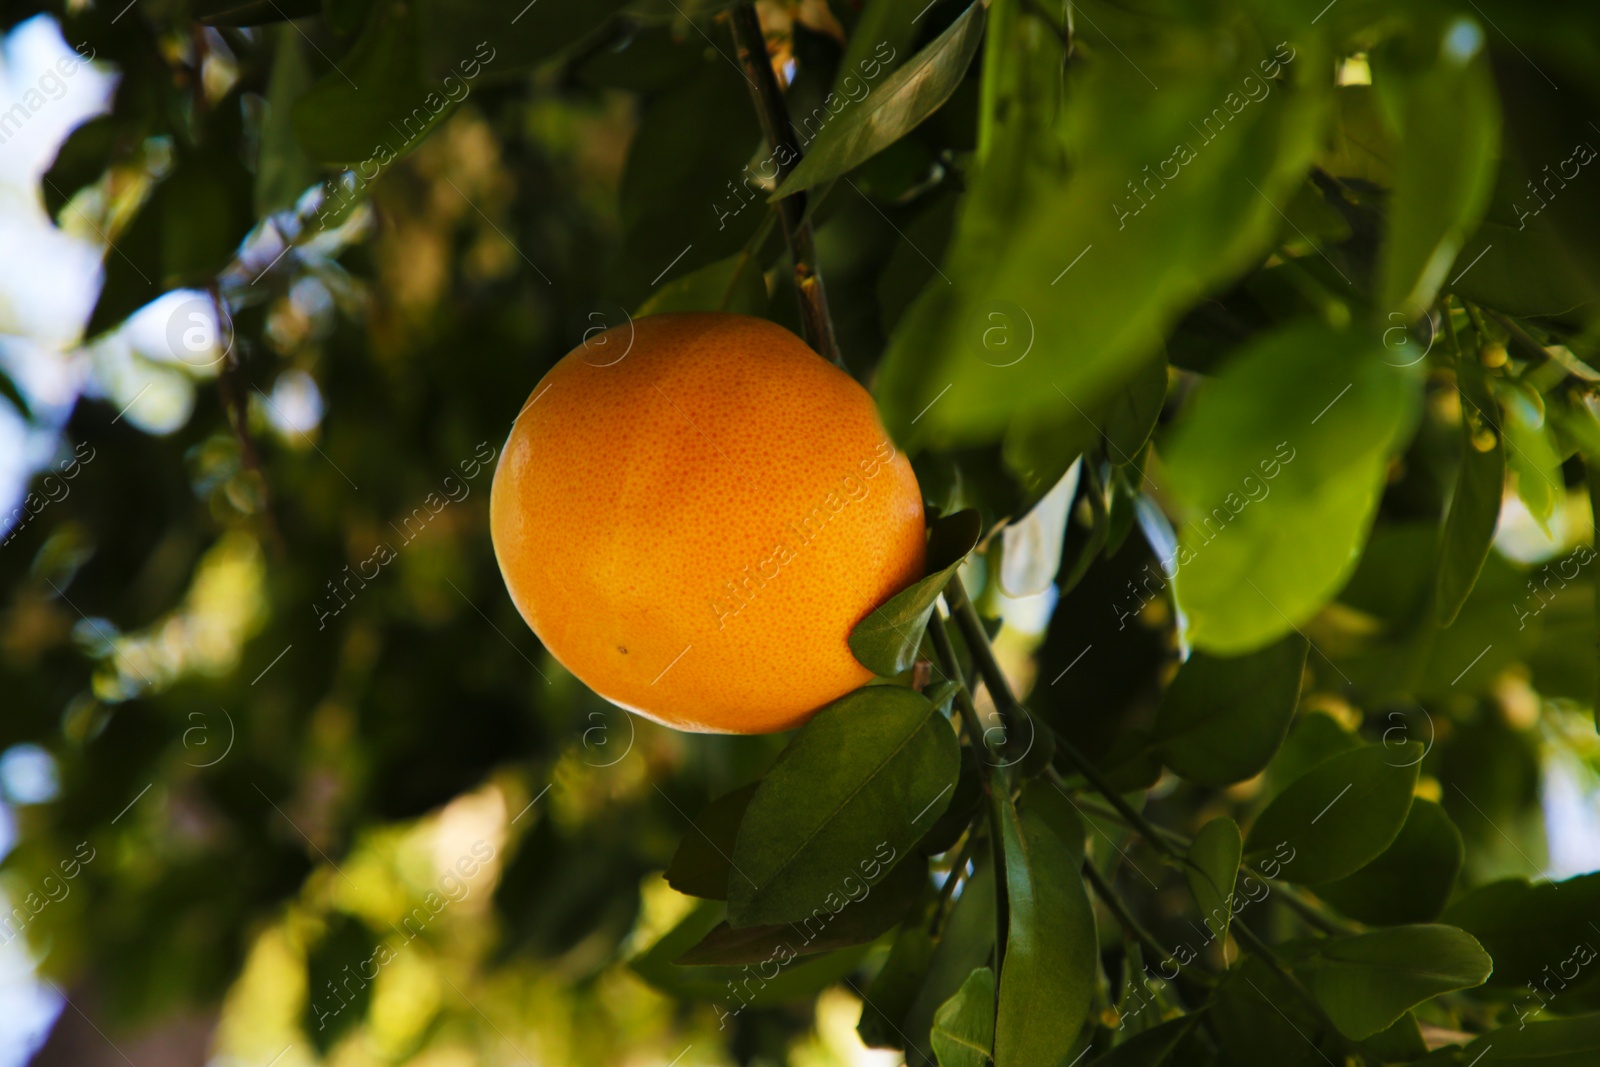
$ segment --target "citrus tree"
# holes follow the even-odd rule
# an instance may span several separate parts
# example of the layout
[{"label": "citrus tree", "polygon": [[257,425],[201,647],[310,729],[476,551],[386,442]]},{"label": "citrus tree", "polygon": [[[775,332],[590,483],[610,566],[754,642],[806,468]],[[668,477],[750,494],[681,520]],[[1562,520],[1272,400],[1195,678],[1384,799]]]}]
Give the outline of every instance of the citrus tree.
[{"label": "citrus tree", "polygon": [[[872,1048],[915,1065],[1591,1064],[1600,1049],[1600,861],[1592,848],[1597,678],[1592,475],[1600,461],[1599,17],[1579,2],[1182,2],[533,0],[99,0],[4,9],[8,40],[54,25],[61,53],[0,110],[0,154],[94,71],[117,75],[108,103],[38,161],[17,204],[103,254],[81,330],[4,362],[6,401],[46,446],[5,526],[0,780],[17,829],[4,863],[7,944],[19,936],[67,1007],[40,1060],[119,1062],[157,1038],[239,1062],[828,1062]],[[754,503],[798,500],[796,542],[740,558]],[[737,633],[714,660],[671,659],[677,612]],[[604,386],[575,406],[540,397],[589,370],[645,399],[601,416]],[[785,419],[739,435],[700,414],[739,409],[779,390]],[[650,479],[716,465],[672,504]],[[798,460],[740,468],[764,432]],[[38,384],[50,361],[75,368],[65,399]]]}]

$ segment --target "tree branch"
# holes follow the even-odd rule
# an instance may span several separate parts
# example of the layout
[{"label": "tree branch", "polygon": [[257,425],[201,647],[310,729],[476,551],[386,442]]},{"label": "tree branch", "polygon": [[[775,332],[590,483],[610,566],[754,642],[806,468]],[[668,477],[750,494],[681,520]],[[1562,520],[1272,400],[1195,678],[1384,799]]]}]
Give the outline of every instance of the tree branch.
[{"label": "tree branch", "polygon": [[[802,159],[781,90],[774,74],[757,13],[751,2],[741,2],[730,8],[729,17],[735,43],[766,140],[777,168],[777,181],[779,185]],[[816,351],[837,366],[844,367],[831,322],[811,225],[806,215],[806,194],[801,192],[783,198],[777,204],[790,252],[804,338]]]}]

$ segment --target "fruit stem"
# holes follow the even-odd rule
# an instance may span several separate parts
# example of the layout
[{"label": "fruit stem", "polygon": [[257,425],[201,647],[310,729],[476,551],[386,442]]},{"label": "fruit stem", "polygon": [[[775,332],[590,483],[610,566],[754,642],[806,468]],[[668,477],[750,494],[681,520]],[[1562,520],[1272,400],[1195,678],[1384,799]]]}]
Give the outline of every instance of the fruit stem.
[{"label": "fruit stem", "polygon": [[[763,31],[752,2],[736,3],[729,11],[730,24],[740,60],[772,158],[777,168],[776,184],[781,185],[802,158],[782,93],[772,67]],[[812,348],[843,370],[844,365],[834,333],[810,220],[806,215],[807,195],[802,191],[785,197],[777,203],[790,252],[804,338]]]}]

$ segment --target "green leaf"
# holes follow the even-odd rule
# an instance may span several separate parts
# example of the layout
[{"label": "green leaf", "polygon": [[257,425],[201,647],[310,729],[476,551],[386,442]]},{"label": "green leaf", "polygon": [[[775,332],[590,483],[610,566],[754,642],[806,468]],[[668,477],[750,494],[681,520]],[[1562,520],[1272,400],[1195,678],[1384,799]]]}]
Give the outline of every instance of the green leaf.
[{"label": "green leaf", "polygon": [[1238,824],[1224,815],[1207,822],[1195,836],[1186,854],[1185,877],[1200,912],[1202,924],[1214,940],[1225,940],[1232,913],[1232,906],[1242,853],[1242,840]]},{"label": "green leaf", "polygon": [[1361,1046],[1383,1063],[1409,1063],[1426,1058],[1429,1051],[1414,1013],[1407,1011],[1396,1022],[1386,1029],[1364,1040]]},{"label": "green leaf", "polygon": [[[743,75],[722,56],[710,50],[686,81],[654,97],[642,117],[630,145],[621,180],[620,205],[623,236],[613,287],[629,307],[658,285],[724,259],[742,250],[770,212],[759,187],[759,164],[747,167],[762,136]],[[724,32],[712,29],[723,51],[732,54]]]},{"label": "green leaf", "polygon": [[926,968],[922,984],[905,1014],[903,1027],[908,1067],[929,1067],[934,1063],[930,1035],[936,1010],[958,990],[972,970],[985,965],[995,946],[997,891],[994,868],[988,857],[989,849],[983,849],[974,857],[974,872],[963,884]]},{"label": "green leaf", "polygon": [[[972,179],[942,271],[954,284],[931,283],[897,325],[875,387],[890,432],[912,452],[922,442],[950,446],[994,440],[1014,419],[1060,408],[1064,397],[1088,412],[1159,353],[1163,334],[1197,298],[1228,283],[1265,254],[1283,223],[1279,211],[1300,183],[1317,144],[1328,94],[1311,41],[1298,48],[1289,64],[1273,58],[1275,46],[1240,21],[1226,31],[1168,20],[1129,31],[1150,50],[1134,49],[1128,63],[1085,64],[1059,107],[1060,42],[1019,55],[1012,63],[985,63],[985,96],[998,95],[1026,63],[1039,105],[1034,129],[992,134],[996,146]],[[1288,76],[1261,101],[1242,106],[1215,135],[1198,134],[1194,120],[1228,97],[1245,76],[1259,77],[1258,63],[1273,63]],[[1008,309],[1027,326],[1034,343],[1025,358],[999,359],[983,345],[990,314]],[[1151,78],[1183,86],[1181,95],[1153,90],[1140,69],[1152,69]],[[934,403],[947,386],[960,404]],[[1099,37],[1087,22],[1078,32]],[[1064,159],[1074,164],[1063,180]]]},{"label": "green leaf", "polygon": [[724,922],[673,962],[682,965],[698,965],[759,963],[775,956],[803,956],[872,942],[900,921],[928,889],[928,868],[925,860],[914,858],[899,864],[875,886],[853,876],[846,879],[843,898],[836,909],[825,906],[801,921],[734,929]]},{"label": "green leaf", "polygon": [[1549,521],[1554,515],[1559,502],[1564,499],[1564,485],[1560,468],[1562,460],[1553,429],[1547,422],[1544,399],[1530,384],[1498,378],[1493,383],[1505,417],[1502,426],[1510,451],[1506,458],[1514,477],[1513,482],[1519,497],[1537,522],[1550,535]]},{"label": "green leaf", "polygon": [[717,311],[761,317],[766,314],[768,303],[766,283],[758,258],[748,249],[678,278],[658,288],[636,311],[637,316],[680,311]]},{"label": "green leaf", "polygon": [[[1491,548],[1500,513],[1506,469],[1505,445],[1499,430],[1499,412],[1477,363],[1466,353],[1457,363],[1457,383],[1462,395],[1461,458],[1455,487],[1444,527],[1437,581],[1436,606],[1439,623],[1446,627],[1455,620],[1477,580]],[[1492,447],[1482,451],[1476,443],[1483,437],[1492,438]]]},{"label": "green leaf", "polygon": [[[726,917],[723,904],[705,900],[643,954],[630,961],[631,968],[646,981],[671,997],[712,1002],[724,1026],[746,1007],[761,1007],[813,999],[819,992],[857,969],[871,946],[859,946],[804,959],[790,960],[782,949],[758,966],[680,966],[671,962],[708,935]],[[776,977],[766,977],[770,969]]]},{"label": "green leaf", "polygon": [[715,799],[696,817],[690,830],[686,832],[665,871],[665,879],[675,890],[688,895],[717,900],[727,900],[731,858],[741,820],[760,783],[752,783]]},{"label": "green leaf", "polygon": [[358,981],[352,985],[347,982],[351,971],[366,973],[375,970],[394,956],[393,951],[382,945],[364,923],[342,912],[335,912],[331,916],[326,933],[318,940],[306,957],[306,1001],[303,1018],[304,1032],[320,1055],[325,1055],[341,1037],[365,1020],[372,998],[371,983]]},{"label": "green leaf", "polygon": [[914,662],[925,629],[940,594],[977,543],[982,527],[978,512],[970,509],[939,519],[932,527],[928,552],[928,575],[895,595],[878,607],[857,625],[848,639],[851,650],[857,660],[878,675],[889,677],[908,669]]},{"label": "green leaf", "polygon": [[1434,924],[1396,927],[1353,936],[1319,941],[1316,953],[1293,968],[1339,1029],[1353,1039],[1366,1038],[1393,1025],[1408,1009],[1439,994],[1481,985],[1492,971],[1492,960],[1475,939],[1456,927]]},{"label": "green leaf", "polygon": [[1175,1067],[1187,1061],[1180,1058],[1184,1043],[1198,1023],[1199,1014],[1193,1014],[1171,1020],[1134,1035],[1104,1055],[1088,1062],[1088,1067]]},{"label": "green leaf", "polygon": [[1400,120],[1395,177],[1387,208],[1388,229],[1379,264],[1379,304],[1386,310],[1396,310],[1414,320],[1432,303],[1465,241],[1480,220],[1494,184],[1500,145],[1500,117],[1484,29],[1469,16],[1458,15],[1420,29],[1416,59],[1398,54],[1400,49],[1378,49],[1373,57],[1375,89],[1392,97]]},{"label": "green leaf", "polygon": [[234,149],[242,125],[238,96],[231,95],[218,102],[198,147],[180,151],[172,171],[157,185],[106,254],[104,283],[84,333],[91,338],[119,325],[124,318],[171,288],[208,283],[231,259],[254,222],[251,200],[251,178]]},{"label": "green leaf", "polygon": [[1304,997],[1257,958],[1250,955],[1229,971],[1219,984],[1207,1013],[1209,1027],[1215,1034],[1228,1067],[1322,1067],[1343,1062],[1338,1035],[1328,1032]]},{"label": "green leaf", "polygon": [[863,1006],[857,1032],[867,1047],[904,1049],[906,1038],[902,1030],[905,1017],[922,984],[934,951],[934,940],[924,924],[912,922],[902,925],[895,938],[888,957],[863,996]]},{"label": "green leaf", "polygon": [[1068,849],[1080,866],[1085,858],[1088,829],[1079,810],[1062,789],[1049,778],[1039,777],[1029,780],[1022,790],[1018,802],[1019,810],[1036,818],[1049,828]]},{"label": "green leaf", "polygon": [[1296,707],[1309,646],[1304,638],[1295,633],[1258,652],[1235,658],[1219,658],[1197,650],[1180,668],[1157,711],[1154,734],[1163,762],[1179,775],[1194,783],[1217,788],[1250,778],[1265,768],[1284,740]]},{"label": "green leaf", "polygon": [[482,43],[490,46],[489,76],[496,77],[514,74],[552,56],[605,23],[627,0],[539,0],[535,3],[510,5],[490,0],[419,0],[423,70],[436,81],[457,73],[458,62],[471,57]]},{"label": "green leaf", "polygon": [[956,994],[939,1007],[935,1014],[931,1040],[939,1067],[983,1067],[991,1062],[996,1022],[996,992],[993,971],[986,967],[973,970]]},{"label": "green leaf", "polygon": [[1420,743],[1412,742],[1399,746],[1368,745],[1328,758],[1294,781],[1272,800],[1251,828],[1244,846],[1247,858],[1271,852],[1282,865],[1280,877],[1299,884],[1313,884],[1345,877],[1376,859],[1399,834],[1411,806],[1422,750]]},{"label": "green leaf", "polygon": [[114,150],[127,138],[128,130],[112,115],[97,115],[87,120],[73,130],[61,144],[53,161],[40,180],[40,193],[46,210],[53,219],[79,190],[99,180],[112,161]]},{"label": "green leaf", "polygon": [[1385,188],[1393,188],[1393,176],[1398,152],[1393,135],[1383,117],[1376,93],[1370,84],[1340,85],[1334,92],[1334,110],[1329,147],[1317,157],[1318,165],[1334,177],[1342,179],[1355,178]]},{"label": "green leaf", "polygon": [[191,10],[192,17],[203,24],[217,26],[246,27],[291,20],[320,13],[321,0],[195,0]]},{"label": "green leaf", "polygon": [[823,708],[793,738],[758,787],[741,824],[733,854],[729,889],[729,921],[736,927],[800,920],[845,898],[847,879],[874,884],[917,843],[949,802],[959,768],[958,744],[948,721],[936,714],[922,695],[899,687],[875,686],[858,690]]},{"label": "green leaf", "polygon": [[[308,157],[318,162],[354,166],[362,182],[370,182],[385,167],[414,148],[444,118],[475,84],[463,74],[453,85],[431,82],[421,77],[416,17],[410,7],[385,7],[338,64],[295,100],[290,111],[293,128]],[[480,73],[485,53],[460,57]]]},{"label": "green leaf", "polygon": [[[917,846],[924,855],[938,855],[953,847],[967,830],[983,798],[982,780],[978,767],[978,758],[971,746],[962,746],[960,752],[961,763],[957,784],[944,811]],[[949,715],[949,709],[935,704],[941,714]]]},{"label": "green leaf", "polygon": [[999,986],[999,1004],[995,1027],[994,1060],[1009,1067],[1054,1066],[1075,1042],[1088,1016],[1096,978],[1098,955],[1095,922],[1079,869],[1081,852],[1062,839],[1044,815],[1031,809],[1018,813],[1009,796],[999,791],[992,800],[1004,851],[1008,928]]},{"label": "green leaf", "polygon": [[972,61],[983,35],[985,4],[974,1],[944,32],[856,104],[845,98],[840,112],[830,114],[828,124],[819,129],[800,162],[773,195],[775,200],[842,176],[918,126],[955,92]]},{"label": "green leaf", "polygon": [[1427,922],[1437,918],[1451,895],[1465,855],[1460,834],[1442,807],[1431,801],[1415,798],[1401,830],[1389,847],[1369,864],[1343,879],[1315,886],[1316,894],[1348,916],[1369,924],[1382,925]]},{"label": "green leaf", "polygon": [[1299,627],[1336,594],[1354,569],[1377,508],[1390,456],[1408,440],[1420,409],[1421,367],[1396,367],[1384,360],[1385,350],[1367,335],[1306,324],[1283,329],[1251,344],[1197,390],[1162,454],[1168,469],[1163,485],[1179,503],[1182,520],[1176,559],[1163,563],[1188,622],[1188,638],[1196,647],[1222,654],[1236,654],[1257,649]]},{"label": "green leaf", "polygon": [[1469,1045],[1463,1053],[1463,1061],[1477,1067],[1592,1067],[1600,1053],[1600,1015],[1582,1015],[1570,1018],[1538,1022],[1519,1022],[1515,1025],[1508,1025],[1483,1035]]},{"label": "green leaf", "polygon": [[1445,911],[1442,920],[1465,930],[1479,940],[1495,961],[1495,971],[1488,983],[1495,988],[1519,990],[1519,995],[1529,995],[1525,988],[1559,973],[1565,981],[1575,976],[1567,967],[1590,974],[1584,963],[1593,961],[1593,947],[1581,952],[1579,947],[1597,945],[1597,933],[1590,924],[1600,912],[1600,873],[1592,873],[1559,882],[1530,883],[1523,879],[1507,879],[1479,886],[1459,896]]},{"label": "green leaf", "polygon": [[313,83],[303,49],[303,39],[295,27],[285,26],[278,29],[267,95],[267,111],[261,127],[261,143],[254,190],[254,206],[258,217],[291,207],[316,179],[316,170],[301,148],[295,133],[292,116],[294,102]]}]

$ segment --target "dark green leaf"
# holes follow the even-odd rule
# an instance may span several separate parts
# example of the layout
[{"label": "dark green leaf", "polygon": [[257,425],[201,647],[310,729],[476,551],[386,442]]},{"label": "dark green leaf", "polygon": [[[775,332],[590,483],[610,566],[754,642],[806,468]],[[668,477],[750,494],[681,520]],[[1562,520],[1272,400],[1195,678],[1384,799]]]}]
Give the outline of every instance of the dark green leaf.
[{"label": "dark green leaf", "polygon": [[[956,786],[952,792],[950,802],[918,846],[918,851],[930,856],[941,854],[954,846],[968,828],[983,798],[982,782],[978,767],[978,758],[971,746],[962,746],[960,750],[961,764]],[[941,709],[941,714],[948,714],[947,709]]]},{"label": "dark green leaf", "polygon": [[983,1067],[991,1062],[996,1024],[996,993],[993,971],[985,967],[973,971],[955,994],[941,1006],[935,1014],[931,1040],[939,1067]]},{"label": "dark green leaf", "polygon": [[1478,1067],[1592,1067],[1600,1053],[1600,1015],[1583,1015],[1571,1018],[1537,1022],[1520,1022],[1487,1033],[1470,1044],[1464,1052],[1464,1061]]},{"label": "dark green leaf", "polygon": [[91,338],[120,324],[122,320],[172,287],[207,284],[231,259],[254,222],[250,177],[234,149],[234,140],[240,136],[240,105],[236,94],[219,101],[207,125],[205,141],[196,149],[181,151],[173,170],[150,194],[124,232],[117,235],[105,258],[105,280],[84,334]]},{"label": "dark green leaf", "polygon": [[1492,960],[1475,939],[1460,929],[1444,925],[1413,925],[1318,941],[1316,953],[1293,968],[1344,1035],[1361,1040],[1387,1028],[1412,1007],[1439,994],[1482,984],[1492,969]]},{"label": "dark green leaf", "polygon": [[[1505,447],[1498,427],[1499,411],[1483,380],[1482,372],[1468,354],[1458,363],[1457,384],[1462,396],[1461,462],[1444,529],[1437,583],[1437,613],[1440,624],[1446,626],[1453,622],[1476,582],[1490,550],[1498,521],[1504,487],[1506,464]],[[1477,446],[1480,438],[1492,438],[1492,445],[1486,451]]]},{"label": "dark green leaf", "polygon": [[759,188],[758,165],[747,167],[761,135],[745,79],[725,58],[711,51],[686,82],[655,98],[645,112],[629,147],[620,187],[623,240],[614,288],[630,305],[658,285],[724,259],[744,248],[770,211]]},{"label": "dark green leaf", "polygon": [[637,316],[678,311],[714,311],[763,317],[767,311],[768,297],[766,282],[756,255],[746,250],[677,278],[659,288],[636,311]]},{"label": "dark green leaf", "polygon": [[829,108],[828,123],[817,132],[799,164],[774,194],[774,198],[788,196],[845,174],[915,128],[944,103],[962,81],[983,37],[985,5],[974,1],[948,29],[860,101],[840,100],[842,114]]},{"label": "dark green leaf", "polygon": [[1177,1067],[1186,1061],[1180,1058],[1185,1039],[1189,1037],[1197,1024],[1198,1016],[1191,1015],[1174,1019],[1132,1036],[1106,1054],[1088,1062],[1088,1067]]},{"label": "dark green leaf", "polygon": [[1251,827],[1245,846],[1247,858],[1272,853],[1282,865],[1280,877],[1302,885],[1331,881],[1355,872],[1379,856],[1400,832],[1411,806],[1423,746],[1415,741],[1399,746],[1370,745],[1336,755],[1313,767],[1276,796]]},{"label": "dark green leaf", "polygon": [[1257,958],[1248,956],[1221,980],[1208,1013],[1209,1023],[1230,1067],[1320,1067],[1342,1063],[1342,1051],[1336,1035],[1328,1033],[1305,999]]},{"label": "dark green leaf", "polygon": [[888,685],[860,689],[823,708],[797,733],[760,784],[739,828],[729,885],[729,921],[737,927],[800,920],[844,898],[850,880],[875,884],[917,843],[947,805],[959,771],[958,743],[950,725],[917,692]]},{"label": "dark green leaf", "polygon": [[863,1007],[857,1030],[864,1044],[873,1048],[891,1048],[904,1050],[906,1039],[901,1029],[908,1011],[921,986],[934,950],[934,939],[922,923],[905,923],[896,935],[888,957],[863,996]]},{"label": "dark green leaf", "polygon": [[306,959],[306,1002],[302,1027],[319,1053],[325,1055],[342,1036],[364,1021],[372,998],[371,982],[363,977],[374,973],[394,955],[393,951],[382,945],[365,924],[342,912],[335,912],[330,920],[327,931],[311,950]]},{"label": "dark green leaf", "polygon": [[665,872],[666,881],[680,893],[709,899],[727,900],[730,865],[740,823],[759,783],[752,783],[715,799],[696,817],[690,830],[686,832]]},{"label": "dark green leaf", "polygon": [[53,162],[40,180],[40,192],[47,212],[54,218],[80,189],[97,181],[112,162],[114,150],[127,135],[124,128],[113,115],[99,115],[89,119],[72,131],[62,143]]},{"label": "dark green leaf", "polygon": [[[1530,883],[1522,879],[1508,879],[1473,888],[1456,899],[1445,911],[1443,919],[1475,936],[1495,961],[1495,972],[1488,982],[1497,988],[1518,990],[1520,996],[1532,996],[1526,990],[1557,975],[1562,983],[1577,980],[1587,987],[1595,980],[1591,967],[1600,936],[1590,924],[1600,912],[1600,872],[1557,882]],[[1547,989],[1546,996],[1561,989]]]},{"label": "dark green leaf", "polygon": [[1060,837],[1045,815],[1028,809],[1019,814],[1008,796],[999,792],[992,801],[1003,842],[1009,924],[1001,972],[994,1049],[996,1063],[1024,1067],[1055,1065],[1075,1042],[1089,1014],[1097,967],[1096,925],[1080,872],[1080,851]]},{"label": "dark green leaf", "polygon": [[953,905],[926,970],[922,984],[905,1015],[904,1030],[908,1067],[931,1067],[934,1061],[930,1037],[935,1012],[960,986],[972,970],[985,965],[995,945],[997,895],[994,868],[988,857],[989,849],[980,849],[974,860],[974,873],[961,885],[961,894]]},{"label": "dark green leaf", "polygon": [[1158,708],[1153,735],[1165,763],[1181,776],[1200,785],[1220,787],[1260,774],[1283,742],[1296,707],[1309,646],[1306,639],[1295,633],[1260,651],[1238,658],[1221,658],[1196,650],[1179,670]]},{"label": "dark green leaf", "polygon": [[318,162],[353,166],[363,184],[372,180],[391,163],[415,147],[476,84],[466,71],[480,75],[494,49],[490,48],[458,57],[467,67],[449,84],[427,80],[420,74],[417,20],[409,7],[386,7],[335,67],[295,100],[290,111],[294,130],[308,156]]},{"label": "dark green leaf", "polygon": [[1019,811],[1039,820],[1055,834],[1080,865],[1085,858],[1086,840],[1089,831],[1079,810],[1064,791],[1048,777],[1032,778],[1023,789],[1018,801]]},{"label": "dark green leaf", "polygon": [[[810,999],[856,969],[870,946],[849,948],[803,960],[789,958],[786,949],[778,949],[756,969],[749,965],[681,967],[671,962],[708,935],[724,918],[725,910],[722,904],[705,900],[647,951],[630,962],[634,971],[655,987],[672,996],[711,1002],[725,1026],[746,1007],[759,1007]],[[765,977],[770,967],[776,977]]]},{"label": "dark green leaf", "polygon": [[735,929],[723,923],[673,962],[682,965],[758,963],[778,955],[804,956],[872,942],[900,921],[928,889],[928,863],[916,857],[900,863],[876,885],[869,885],[859,878],[847,878],[843,897],[835,907],[821,907],[801,921]]},{"label": "dark green leaf", "polygon": [[1442,807],[1431,801],[1415,798],[1401,831],[1385,851],[1365,867],[1340,880],[1316,886],[1317,894],[1347,915],[1363,922],[1378,925],[1427,922],[1439,917],[1453,889],[1464,858],[1460,834]]},{"label": "dark green leaf", "polygon": [[909,668],[915,660],[926,626],[939,596],[960,565],[975,546],[982,529],[977,511],[967,510],[937,520],[932,528],[928,556],[929,575],[895,595],[877,608],[857,625],[849,637],[850,648],[858,661],[881,676],[892,676]]},{"label": "dark green leaf", "polygon": [[317,178],[315,168],[302,150],[295,134],[292,116],[294,101],[311,86],[311,75],[304,51],[304,40],[294,27],[286,26],[278,30],[271,75],[267,92],[267,113],[261,128],[261,145],[254,189],[254,208],[260,217],[292,206]]},{"label": "dark green leaf", "polygon": [[1398,1020],[1386,1029],[1362,1041],[1362,1047],[1384,1063],[1409,1063],[1424,1059],[1428,1054],[1428,1047],[1414,1014],[1409,1011],[1402,1014]]},{"label": "dark green leaf", "polygon": [[245,27],[285,21],[317,14],[321,9],[321,0],[195,0],[191,12],[195,19],[208,25]]},{"label": "dark green leaf", "polygon": [[1213,939],[1225,939],[1231,918],[1235,886],[1242,856],[1242,839],[1238,825],[1225,816],[1219,816],[1205,824],[1195,836],[1186,854],[1187,866],[1184,873],[1191,892],[1199,908],[1202,924]]},{"label": "dark green leaf", "polygon": [[472,57],[477,49],[486,44],[491,58],[487,71],[490,76],[511,75],[555,54],[605,23],[627,0],[541,0],[526,4],[504,4],[489,0],[419,0],[423,68],[434,80],[456,75],[459,62]]}]

